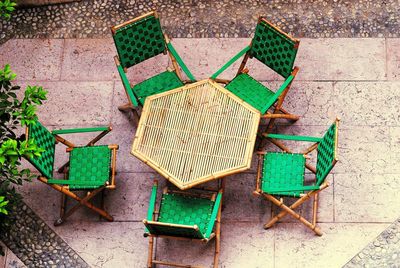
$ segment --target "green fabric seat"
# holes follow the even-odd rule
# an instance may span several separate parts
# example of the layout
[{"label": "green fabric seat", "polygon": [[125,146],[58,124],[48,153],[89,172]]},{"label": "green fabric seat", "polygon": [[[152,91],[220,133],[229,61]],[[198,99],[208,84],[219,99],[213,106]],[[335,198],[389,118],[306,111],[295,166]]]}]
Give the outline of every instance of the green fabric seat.
[{"label": "green fabric seat", "polygon": [[263,110],[269,101],[273,98],[275,93],[256,80],[246,73],[242,73],[235,77],[226,87],[230,91],[237,96],[258,110],[263,114]]},{"label": "green fabric seat", "polygon": [[158,222],[170,223],[177,224],[193,226],[193,225],[197,225],[203,237],[196,237],[201,238],[205,237],[208,225],[210,221],[214,204],[214,202],[209,199],[188,196],[180,195],[172,193],[167,193],[163,195],[160,207],[160,211],[158,219]]},{"label": "green fabric seat", "polygon": [[72,182],[78,182],[81,184],[70,184],[69,187],[71,190],[78,189],[94,189],[104,185],[108,181],[110,177],[111,155],[111,150],[106,146],[93,146],[89,147],[81,147],[75,148],[71,151],[70,158],[70,166],[69,177],[68,179]]},{"label": "green fabric seat", "polygon": [[184,85],[175,72],[166,71],[137,84],[133,87],[134,92],[137,96],[140,103],[143,105],[147,97],[156,94],[171,90],[180,87]]},{"label": "green fabric seat", "polygon": [[[261,181],[261,189],[264,193],[281,195],[288,196],[299,197],[304,191],[291,191],[290,189],[302,187],[304,182],[305,164],[305,158],[302,154],[280,153],[270,152],[265,155],[263,163],[263,169]],[[278,189],[283,190],[287,189],[287,192],[275,192],[270,189]]]}]

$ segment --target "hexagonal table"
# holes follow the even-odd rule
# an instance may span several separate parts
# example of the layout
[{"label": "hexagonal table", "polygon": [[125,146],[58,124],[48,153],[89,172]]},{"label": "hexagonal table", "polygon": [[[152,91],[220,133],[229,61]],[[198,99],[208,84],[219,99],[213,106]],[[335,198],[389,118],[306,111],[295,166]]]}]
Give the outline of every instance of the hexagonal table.
[{"label": "hexagonal table", "polygon": [[183,190],[208,181],[243,171],[250,168],[251,160],[260,118],[260,113],[214,81],[207,79],[178,88],[173,90],[147,97],[143,109],[133,144],[131,153],[154,169],[178,187]]}]

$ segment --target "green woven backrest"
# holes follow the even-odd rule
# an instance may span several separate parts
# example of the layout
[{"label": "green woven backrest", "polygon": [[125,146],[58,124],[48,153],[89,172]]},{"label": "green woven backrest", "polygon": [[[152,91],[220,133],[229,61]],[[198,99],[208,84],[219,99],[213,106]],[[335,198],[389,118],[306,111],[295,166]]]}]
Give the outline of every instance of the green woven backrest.
[{"label": "green woven backrest", "polygon": [[153,15],[149,15],[140,20],[136,21],[117,29],[116,30],[113,36],[120,61],[122,67],[127,68],[153,57],[163,52],[166,47],[164,38],[159,19]]},{"label": "green woven backrest", "polygon": [[335,152],[337,147],[336,140],[336,136],[337,126],[335,122],[328,130],[323,137],[322,141],[319,144],[317,150],[317,160],[316,173],[317,185],[321,185],[333,167],[334,166]]},{"label": "green woven backrest", "polygon": [[29,129],[28,134],[30,139],[34,139],[38,147],[40,147],[46,151],[42,152],[40,157],[36,157],[28,160],[37,168],[44,177],[48,178],[52,178],[53,174],[53,170],[55,149],[55,141],[56,141],[54,137],[40,122],[36,121],[36,123],[28,126]]},{"label": "green woven backrest", "polygon": [[161,225],[157,223],[147,222],[145,224],[150,233],[156,235],[163,235],[177,237],[183,237],[197,239],[202,239],[205,237],[201,234],[200,230],[197,230],[193,228],[187,228],[176,226],[171,226]]},{"label": "green woven backrest", "polygon": [[257,59],[268,66],[276,72],[286,78],[291,74],[298,49],[298,42],[294,41],[264,21],[262,19],[256,27],[255,34],[252,42],[250,54]]}]

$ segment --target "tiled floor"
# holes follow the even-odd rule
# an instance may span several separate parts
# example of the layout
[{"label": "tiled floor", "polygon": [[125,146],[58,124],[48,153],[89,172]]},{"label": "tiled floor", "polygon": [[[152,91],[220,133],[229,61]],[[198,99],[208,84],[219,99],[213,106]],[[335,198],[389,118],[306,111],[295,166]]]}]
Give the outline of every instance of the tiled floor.
[{"label": "tiled floor", "polygon": [[[222,267],[315,267],[341,267],[398,217],[400,167],[397,154],[400,147],[400,122],[399,109],[400,63],[399,39],[372,38],[368,39],[302,39],[296,64],[302,68],[286,100],[285,107],[303,117],[292,126],[283,124],[278,127],[279,132],[309,135],[321,135],[337,115],[341,117],[339,133],[339,161],[329,179],[331,187],[321,193],[319,220],[324,236],[316,237],[311,232],[288,217],[271,230],[263,230],[262,225],[271,216],[271,206],[267,201],[255,198],[251,194],[255,186],[255,164],[248,172],[228,177],[222,221],[222,252],[220,263]],[[23,39],[9,41],[0,47],[0,66],[9,62],[18,75],[18,82],[23,85],[43,85],[48,91],[48,99],[38,112],[42,123],[51,128],[113,124],[114,130],[104,139],[105,143],[119,143],[117,189],[107,195],[106,205],[116,221],[112,223],[99,221],[97,216],[82,210],[62,226],[53,229],[93,267],[144,267],[147,253],[147,241],[143,236],[143,225],[141,221],[146,215],[148,199],[153,178],[163,179],[129,153],[135,129],[131,119],[115,108],[127,100],[113,62],[115,51],[111,39]],[[237,52],[248,43],[250,39],[173,39],[174,45],[195,76],[200,79],[208,77]],[[58,214],[59,194],[35,180],[21,189],[28,204],[51,226]],[[208,265],[212,262],[212,246],[192,245],[170,241],[159,241],[158,256],[192,260],[196,263]],[[165,58],[143,63],[143,68],[128,73],[132,81],[139,81],[164,68],[167,63]],[[253,60],[248,69],[256,78],[276,88],[278,79]],[[56,167],[65,160],[65,150],[60,145]],[[89,135],[70,137],[78,143],[87,140]],[[310,205],[301,208],[304,216],[311,216]],[[220,77],[231,78],[234,73],[233,67]]]}]

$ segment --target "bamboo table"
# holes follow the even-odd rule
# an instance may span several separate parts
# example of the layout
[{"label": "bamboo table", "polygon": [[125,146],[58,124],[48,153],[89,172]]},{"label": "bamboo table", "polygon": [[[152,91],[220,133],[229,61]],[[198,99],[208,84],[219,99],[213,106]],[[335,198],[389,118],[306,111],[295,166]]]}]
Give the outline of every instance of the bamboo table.
[{"label": "bamboo table", "polygon": [[131,153],[154,169],[179,188],[183,190],[205,182],[239,172],[250,168],[252,155],[257,133],[260,117],[260,113],[214,81],[206,79],[195,83],[186,85],[173,90],[147,97],[143,109],[136,134],[134,139]]}]

